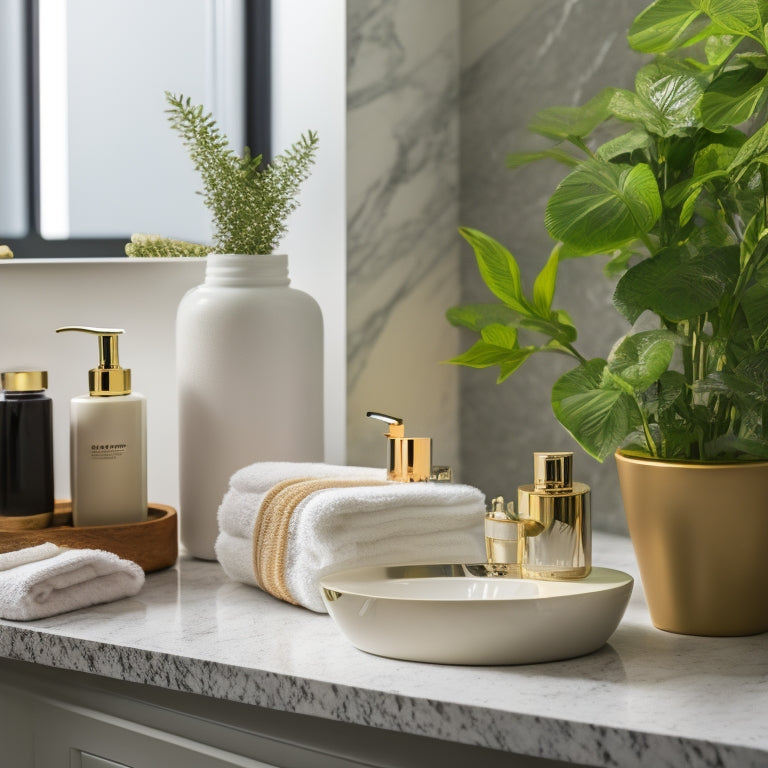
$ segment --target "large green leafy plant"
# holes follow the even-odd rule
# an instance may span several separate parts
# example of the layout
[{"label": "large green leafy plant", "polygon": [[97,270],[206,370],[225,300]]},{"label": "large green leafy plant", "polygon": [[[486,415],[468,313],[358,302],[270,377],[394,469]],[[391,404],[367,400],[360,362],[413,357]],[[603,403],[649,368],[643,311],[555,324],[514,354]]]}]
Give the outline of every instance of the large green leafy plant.
[{"label": "large green leafy plant", "polygon": [[297,194],[302,183],[308,178],[318,145],[317,133],[310,131],[266,166],[262,168],[262,155],[252,156],[247,146],[241,157],[234,152],[211,114],[181,95],[166,93],[170,125],[179,133],[202,180],[204,201],[212,215],[213,231],[213,245],[209,246],[152,235],[135,234],[126,248],[127,255],[137,257],[172,256],[203,256],[210,252],[242,254],[271,254],[286,230],[286,218],[298,207]]},{"label": "large green leafy plant", "polygon": [[[768,0],[656,0],[635,19],[627,35],[632,48],[650,55],[637,72],[634,90],[607,88],[581,107],[553,107],[538,113],[529,124],[530,130],[555,142],[543,151],[510,155],[510,166],[548,158],[569,168],[547,203],[544,224],[556,244],[528,295],[523,291],[517,261],[503,245],[477,230],[460,230],[474,250],[482,278],[500,302],[451,308],[448,320],[479,333],[481,339],[452,362],[478,368],[499,365],[501,382],[539,351],[568,355],[577,365],[553,384],[552,407],[558,420],[592,456],[601,461],[621,446],[654,457],[694,460],[768,459],[768,126],[764,117],[768,96]],[[552,307],[560,262],[597,254],[607,255],[606,273],[618,279],[612,301],[632,329],[614,345],[607,357],[587,360],[578,352],[576,328],[566,312]],[[595,147],[594,129],[615,128],[611,139]]]}]

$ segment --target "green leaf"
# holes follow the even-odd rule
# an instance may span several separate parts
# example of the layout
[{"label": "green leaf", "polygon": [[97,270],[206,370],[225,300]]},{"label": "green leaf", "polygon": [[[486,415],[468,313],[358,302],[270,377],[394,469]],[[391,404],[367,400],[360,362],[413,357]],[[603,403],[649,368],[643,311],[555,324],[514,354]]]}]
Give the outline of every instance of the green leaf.
[{"label": "green leaf", "polygon": [[649,413],[664,414],[673,409],[675,405],[680,403],[680,399],[686,389],[687,385],[684,375],[677,371],[667,370],[659,376],[658,386],[648,390],[645,394],[644,404]]},{"label": "green leaf", "polygon": [[765,248],[768,243],[766,227],[765,211],[762,205],[749,222],[744,230],[740,246],[740,264],[742,268],[755,259],[759,261],[765,253]]},{"label": "green leaf", "polygon": [[745,35],[757,31],[761,24],[760,15],[755,0],[697,0],[693,5],[698,7],[711,18],[724,33],[738,35]]},{"label": "green leaf", "polygon": [[768,343],[768,306],[768,285],[759,282],[752,285],[744,294],[742,298],[742,305],[748,326],[755,343],[763,347]]},{"label": "green leaf", "polygon": [[513,326],[519,324],[520,314],[502,304],[474,304],[450,308],[446,313],[447,320],[453,325],[467,328],[478,333],[486,326],[494,323]]},{"label": "green leaf", "polygon": [[728,35],[721,35],[711,35],[706,39],[705,46],[705,54],[708,64],[712,67],[719,67],[724,63],[738,46],[742,40],[742,36]]},{"label": "green leaf", "polygon": [[482,340],[478,340],[470,349],[446,362],[462,365],[474,368],[485,368],[500,364],[507,356],[509,350],[505,349],[500,349],[488,344]]},{"label": "green leaf", "polygon": [[610,116],[608,105],[615,89],[607,87],[585,104],[578,107],[551,107],[538,112],[529,123],[528,129],[533,132],[557,140],[563,140],[571,137],[583,138],[589,135],[596,127]]},{"label": "green leaf", "polygon": [[[674,135],[684,135],[697,124],[696,108],[704,91],[705,82],[699,73],[693,72],[681,63],[674,60],[658,60],[639,69],[635,82],[638,117],[650,132],[666,137]],[[617,117],[621,117],[615,110],[615,99],[611,104],[611,109]]]},{"label": "green leaf", "polygon": [[592,254],[583,251],[573,246],[573,244],[569,243],[559,242],[559,261],[561,262],[567,259],[581,258]]},{"label": "green leaf", "polygon": [[701,194],[702,188],[701,186],[697,186],[685,200],[682,205],[679,220],[680,227],[684,227],[689,222],[693,215],[696,203]]},{"label": "green leaf", "polygon": [[675,207],[688,198],[693,193],[698,193],[706,182],[719,178],[726,178],[728,174],[724,171],[713,171],[694,178],[688,179],[670,187],[664,194],[664,203],[669,207]]},{"label": "green leaf", "polygon": [[575,341],[577,337],[577,332],[573,321],[567,312],[563,310],[554,310],[551,314],[551,319],[558,327],[560,332],[557,335],[564,338],[569,342]]},{"label": "green leaf", "polygon": [[734,369],[734,375],[743,381],[750,382],[752,385],[754,395],[760,400],[765,401],[768,397],[768,350],[761,350],[740,361]]},{"label": "green leaf", "polygon": [[740,149],[732,160],[727,170],[731,172],[752,162],[756,157],[765,153],[768,148],[768,123],[766,123],[744,142]]},{"label": "green leaf", "polygon": [[630,166],[590,160],[577,167],[560,183],[548,202],[545,214],[545,225],[551,236],[587,254],[606,253],[646,234],[659,218],[662,208],[657,182],[650,168],[645,164]]},{"label": "green leaf", "polygon": [[492,324],[483,328],[481,332],[481,336],[483,341],[490,345],[502,348],[507,350],[511,350],[517,348],[517,330],[501,324]]},{"label": "green leaf", "polygon": [[695,317],[716,307],[724,295],[731,291],[738,276],[738,247],[732,246],[707,250],[695,250],[691,254],[686,247],[672,247],[663,250],[656,255],[637,264],[627,271],[617,285],[614,295],[614,306],[630,323],[634,323],[644,311],[649,310],[668,320],[678,322]]},{"label": "green leaf", "polygon": [[692,231],[688,241],[689,248],[705,251],[721,247],[738,245],[739,240],[731,228],[722,219],[718,212],[713,221],[706,221]]},{"label": "green leaf", "polygon": [[642,391],[658,380],[668,367],[676,346],[676,338],[673,333],[662,330],[642,332],[624,337],[608,358],[608,367],[611,372],[631,385],[634,390]]},{"label": "green leaf", "polygon": [[500,364],[500,372],[496,383],[501,383],[513,373],[536,351],[536,347],[524,347],[514,351],[510,356]]},{"label": "green leaf", "polygon": [[713,137],[712,141],[699,149],[694,156],[694,177],[715,171],[728,171],[732,163],[737,156],[746,140],[745,135],[737,129],[729,128],[725,132],[717,134],[710,133],[709,136]]},{"label": "green leaf", "polygon": [[517,346],[517,333],[515,329],[497,325],[485,327],[482,331],[482,338],[475,343],[470,349],[460,355],[449,360],[448,362],[476,368],[483,368],[501,364],[508,359]]},{"label": "green leaf", "polygon": [[762,460],[768,459],[768,440],[744,438],[730,434],[726,434],[719,437],[705,445],[704,458],[709,461]]},{"label": "green leaf", "polygon": [[701,98],[700,105],[701,119],[705,127],[714,132],[721,132],[727,128],[744,122],[752,116],[764,99],[766,86],[765,72],[749,64],[744,64],[727,70],[713,81]]},{"label": "green leaf", "polygon": [[472,247],[476,257],[480,273],[485,283],[498,299],[511,308],[524,315],[530,314],[530,308],[524,298],[522,292],[519,266],[510,252],[502,245],[492,238],[477,230],[462,227],[458,231]]},{"label": "green leaf", "polygon": [[646,152],[650,149],[651,143],[651,139],[644,130],[637,128],[633,128],[632,130],[609,141],[600,146],[596,151],[596,156],[599,160],[606,161],[612,160],[623,155],[630,155],[636,151],[642,151]]},{"label": "green leaf", "polygon": [[500,374],[496,383],[500,383],[521,366],[537,349],[535,346],[519,347],[517,339],[517,331],[507,326],[497,324],[488,326],[482,329],[481,334],[482,338],[478,341],[468,350],[462,354],[449,360],[448,362],[474,368],[486,368],[496,365],[500,365]]},{"label": "green leaf", "polygon": [[559,318],[560,313],[556,311],[550,313],[548,317],[544,317],[537,315],[532,315],[521,320],[521,327],[552,337],[560,342],[564,344],[572,342],[576,339],[576,328],[571,324],[561,322]]},{"label": "green leaf", "polygon": [[511,153],[507,155],[506,162],[508,168],[514,169],[529,163],[544,159],[552,159],[557,161],[570,167],[574,167],[579,163],[579,159],[567,152],[557,147],[553,147],[548,149],[536,152],[527,152]]},{"label": "green leaf", "polygon": [[559,260],[559,254],[560,246],[559,244],[553,248],[549,257],[544,267],[536,278],[533,287],[533,300],[534,306],[539,313],[545,316],[549,314],[554,296],[556,285]]},{"label": "green leaf", "polygon": [[618,448],[629,434],[642,423],[640,414],[634,399],[614,384],[606,373],[606,360],[593,359],[562,376],[555,384],[552,391],[552,405],[555,416],[560,422],[589,454],[601,462]]},{"label": "green leaf", "polygon": [[649,53],[657,53],[670,50],[680,46],[696,33],[696,29],[689,28],[700,15],[699,9],[694,7],[691,0],[657,0],[636,17],[630,28],[628,35],[629,44],[638,51]]}]

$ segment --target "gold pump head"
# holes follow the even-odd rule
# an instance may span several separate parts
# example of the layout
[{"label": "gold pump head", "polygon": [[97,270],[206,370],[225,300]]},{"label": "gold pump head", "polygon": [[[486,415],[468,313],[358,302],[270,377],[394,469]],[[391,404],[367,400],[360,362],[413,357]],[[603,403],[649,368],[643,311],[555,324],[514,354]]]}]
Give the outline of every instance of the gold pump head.
[{"label": "gold pump head", "polygon": [[425,482],[430,480],[432,475],[431,454],[432,449],[431,438],[406,438],[403,419],[369,411],[366,416],[389,424],[389,430],[385,435],[388,439],[388,455],[387,478],[394,481],[405,482]]},{"label": "gold pump head", "polygon": [[56,329],[57,333],[67,331],[77,331],[97,335],[99,351],[99,367],[89,370],[89,390],[91,396],[115,396],[131,394],[131,370],[120,368],[118,350],[118,335],[124,333],[124,329],[110,329],[79,326],[67,326]]}]

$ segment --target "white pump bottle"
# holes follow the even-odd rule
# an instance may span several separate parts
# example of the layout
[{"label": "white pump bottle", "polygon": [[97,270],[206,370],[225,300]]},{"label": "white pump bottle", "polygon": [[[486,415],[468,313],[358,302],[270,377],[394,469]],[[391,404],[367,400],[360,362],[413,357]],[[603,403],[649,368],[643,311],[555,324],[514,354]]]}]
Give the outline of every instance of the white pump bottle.
[{"label": "white pump bottle", "polygon": [[70,476],[74,526],[88,526],[138,522],[147,520],[146,401],[143,395],[131,391],[131,371],[120,367],[118,353],[118,336],[124,330],[68,326],[56,331],[78,331],[98,335],[99,366],[89,371],[89,394],[72,398],[70,413]]}]

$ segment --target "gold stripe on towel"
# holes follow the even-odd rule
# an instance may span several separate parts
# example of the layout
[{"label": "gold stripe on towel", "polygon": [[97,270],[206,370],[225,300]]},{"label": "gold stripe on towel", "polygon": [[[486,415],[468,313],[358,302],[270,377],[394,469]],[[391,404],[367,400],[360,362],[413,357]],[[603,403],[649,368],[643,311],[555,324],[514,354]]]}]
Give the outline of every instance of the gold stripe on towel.
[{"label": "gold stripe on towel", "polygon": [[313,478],[299,478],[286,479],[278,483],[269,490],[262,501],[255,521],[253,541],[254,541],[253,556],[254,573],[257,583],[262,589],[266,589],[261,576],[264,559],[262,548],[262,542],[265,538],[264,531],[268,523],[274,516],[274,501],[278,494],[290,486],[312,480]]},{"label": "gold stripe on towel", "polygon": [[254,533],[254,571],[257,582],[262,589],[284,601],[297,605],[299,604],[287,588],[285,577],[286,554],[290,521],[293,514],[299,504],[312,494],[325,489],[385,485],[387,482],[346,480],[337,478],[297,478],[280,482],[268,492],[262,502],[257,518]]}]

